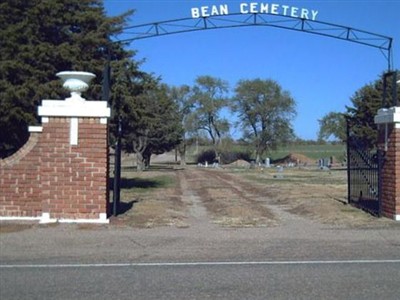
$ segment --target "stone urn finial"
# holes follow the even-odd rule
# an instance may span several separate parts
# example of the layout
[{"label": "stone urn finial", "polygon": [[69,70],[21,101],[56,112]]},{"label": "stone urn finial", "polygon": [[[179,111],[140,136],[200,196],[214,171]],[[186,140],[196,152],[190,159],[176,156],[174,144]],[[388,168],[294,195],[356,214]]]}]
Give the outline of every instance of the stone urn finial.
[{"label": "stone urn finial", "polygon": [[71,97],[65,99],[68,100],[73,101],[77,100],[82,101],[86,101],[81,95],[81,93],[87,90],[89,86],[91,80],[97,76],[92,73],[87,72],[75,71],[64,71],[56,74],[56,76],[60,77],[63,83],[64,88],[70,91]]}]

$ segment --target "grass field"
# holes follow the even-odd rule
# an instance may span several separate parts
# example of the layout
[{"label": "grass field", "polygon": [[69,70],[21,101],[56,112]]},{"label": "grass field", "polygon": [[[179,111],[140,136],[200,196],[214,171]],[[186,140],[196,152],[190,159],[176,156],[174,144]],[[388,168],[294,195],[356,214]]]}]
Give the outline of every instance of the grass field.
[{"label": "grass field", "polygon": [[[267,156],[274,160],[283,158],[288,155],[293,153],[305,155],[307,157],[311,159],[316,160],[323,158],[333,157],[339,162],[343,161],[345,157],[346,150],[346,146],[343,144],[328,144],[312,145],[292,144],[285,146],[279,147],[279,148],[268,153]],[[204,150],[211,149],[211,146],[200,146],[196,148],[195,146],[189,146],[188,149],[188,157],[190,161],[195,161],[197,154]],[[244,152],[249,151],[251,154],[251,149],[244,146],[234,145],[226,148],[231,151]]]},{"label": "grass field", "polygon": [[342,161],[345,156],[345,149],[346,151],[345,145],[339,145],[325,144],[323,145],[290,145],[283,147],[279,148],[275,151],[271,152],[270,155],[272,159],[278,159],[286,156],[291,153],[295,153],[302,154],[312,159],[316,159],[317,160],[321,158],[334,157],[338,160]]}]

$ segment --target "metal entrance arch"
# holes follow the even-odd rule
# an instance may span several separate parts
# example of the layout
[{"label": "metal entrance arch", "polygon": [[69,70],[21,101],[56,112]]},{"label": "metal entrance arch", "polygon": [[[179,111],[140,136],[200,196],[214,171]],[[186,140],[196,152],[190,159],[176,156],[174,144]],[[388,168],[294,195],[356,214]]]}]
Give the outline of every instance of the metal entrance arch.
[{"label": "metal entrance arch", "polygon": [[116,42],[127,43],[137,40],[167,35],[207,30],[255,26],[260,26],[278,28],[302,32],[343,40],[375,48],[381,51],[387,61],[387,69],[391,70],[393,63],[392,48],[393,38],[345,26],[324,22],[307,19],[281,15],[265,13],[255,13],[247,14],[236,13],[231,14],[194,18],[186,18],[170,20],[125,27]]},{"label": "metal entrance arch", "polygon": [[[392,50],[393,38],[345,26],[324,22],[288,16],[266,13],[253,13],[247,14],[235,13],[233,14],[219,15],[196,18],[186,18],[170,20],[125,27],[113,43],[128,44],[136,40],[145,39],[168,35],[206,30],[255,26],[270,27],[302,32],[338,39],[359,44],[377,49],[382,53],[386,60],[388,72],[392,69],[393,61]],[[120,197],[121,159],[121,127],[119,122],[117,140],[115,146],[115,159],[113,193],[113,214],[117,216]],[[110,65],[111,53],[108,52],[108,61],[104,71],[103,80],[103,99],[109,101],[110,81]],[[107,51],[111,51],[111,47],[107,47]]]}]

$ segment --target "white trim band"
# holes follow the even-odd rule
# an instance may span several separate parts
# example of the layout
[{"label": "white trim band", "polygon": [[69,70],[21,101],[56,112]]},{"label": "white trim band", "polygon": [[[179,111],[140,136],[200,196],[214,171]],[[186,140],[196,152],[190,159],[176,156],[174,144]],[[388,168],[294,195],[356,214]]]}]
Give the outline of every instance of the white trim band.
[{"label": "white trim band", "polygon": [[28,132],[35,133],[33,132],[41,133],[43,131],[43,127],[41,126],[29,126],[28,128]]},{"label": "white trim band", "polygon": [[78,118],[74,117],[70,119],[70,145],[78,145]]}]

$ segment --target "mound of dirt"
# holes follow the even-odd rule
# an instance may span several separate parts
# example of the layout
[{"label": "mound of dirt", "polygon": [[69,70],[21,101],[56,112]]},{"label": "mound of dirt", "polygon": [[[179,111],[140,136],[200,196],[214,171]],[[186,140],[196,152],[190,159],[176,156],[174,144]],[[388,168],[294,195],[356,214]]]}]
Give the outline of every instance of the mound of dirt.
[{"label": "mound of dirt", "polygon": [[281,159],[275,160],[274,163],[277,164],[286,164],[293,163],[297,165],[305,165],[314,164],[315,162],[316,161],[302,154],[298,153],[290,153],[290,154]]},{"label": "mound of dirt", "polygon": [[249,167],[250,165],[250,163],[244,160],[239,160],[241,159],[237,160],[227,165],[227,166],[234,167]]}]

